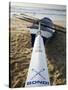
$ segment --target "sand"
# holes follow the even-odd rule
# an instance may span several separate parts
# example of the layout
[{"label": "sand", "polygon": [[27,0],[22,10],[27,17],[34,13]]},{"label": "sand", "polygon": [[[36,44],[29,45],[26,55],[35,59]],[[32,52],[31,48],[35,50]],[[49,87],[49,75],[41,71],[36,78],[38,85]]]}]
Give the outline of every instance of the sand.
[{"label": "sand", "polygon": [[[31,25],[32,25],[32,24],[23,20],[21,20],[15,17],[11,17],[13,18],[10,21],[10,43],[9,41],[10,45],[10,54],[9,58],[10,57],[9,61],[10,67],[10,87],[24,87],[27,74],[28,69],[29,67],[31,56],[32,51],[31,40],[31,35],[28,28],[26,27]],[[46,48],[46,52],[48,60],[48,67],[50,78],[51,85],[62,85],[66,84],[66,37],[65,33],[59,32],[57,31],[56,35],[48,41],[47,42],[45,48]]]}]

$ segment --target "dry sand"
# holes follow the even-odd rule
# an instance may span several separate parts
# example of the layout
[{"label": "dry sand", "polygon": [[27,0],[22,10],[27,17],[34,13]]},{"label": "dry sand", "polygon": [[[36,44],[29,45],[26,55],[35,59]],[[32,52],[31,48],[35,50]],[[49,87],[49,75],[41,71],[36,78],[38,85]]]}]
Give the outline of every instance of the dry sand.
[{"label": "dry sand", "polygon": [[[10,87],[24,87],[27,73],[31,57],[32,48],[31,43],[31,37],[30,33],[27,28],[27,26],[33,25],[32,24],[27,22],[23,20],[21,20],[17,18],[13,17],[10,21],[10,57],[9,61],[11,62],[9,62],[10,66]],[[66,42],[66,37],[65,33],[59,32],[57,32],[54,38],[50,38],[52,39],[50,40],[46,43],[46,50],[48,61],[48,65],[49,73],[50,77],[51,85],[64,85],[66,82],[66,44],[65,46]]]}]

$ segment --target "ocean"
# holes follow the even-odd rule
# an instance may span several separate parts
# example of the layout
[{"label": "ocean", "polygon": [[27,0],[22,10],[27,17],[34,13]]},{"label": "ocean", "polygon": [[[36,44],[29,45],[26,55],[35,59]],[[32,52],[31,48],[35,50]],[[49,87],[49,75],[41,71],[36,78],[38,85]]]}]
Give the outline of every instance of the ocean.
[{"label": "ocean", "polygon": [[27,7],[29,6],[25,7],[21,6],[11,5],[10,12],[11,12],[11,16],[12,18],[13,14],[24,14],[28,15],[41,19],[45,17],[51,18],[50,19],[54,22],[62,22],[65,27],[66,25],[66,9],[63,5],[63,9],[61,5],[60,7],[62,8],[54,8],[53,6],[50,8],[40,7],[42,8],[34,7]]}]

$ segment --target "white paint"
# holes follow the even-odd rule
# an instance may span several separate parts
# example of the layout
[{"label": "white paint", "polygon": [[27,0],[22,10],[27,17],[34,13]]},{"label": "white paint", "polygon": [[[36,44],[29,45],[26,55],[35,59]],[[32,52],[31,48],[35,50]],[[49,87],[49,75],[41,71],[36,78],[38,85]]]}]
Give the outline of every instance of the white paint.
[{"label": "white paint", "polygon": [[[45,48],[44,49],[43,38],[40,35],[37,36],[35,40],[35,44],[34,44],[33,52],[32,52],[32,57],[31,57],[30,66],[29,66],[28,75],[27,76],[25,87],[37,87],[37,86],[47,86],[47,85],[50,85],[50,81],[49,80],[48,68],[47,68],[47,57],[46,57]],[[36,81],[37,82],[37,81],[40,81],[41,82],[42,81],[42,82],[44,81],[44,82],[48,82],[49,84],[42,84],[42,83],[40,84],[40,83],[35,83],[35,84],[31,83],[31,84],[27,85],[28,84],[28,82],[33,82],[33,81]],[[38,74],[39,72],[41,75]],[[37,74],[37,75],[36,74]]]},{"label": "white paint", "polygon": [[[55,31],[51,29],[48,30],[51,30],[53,33],[49,33],[51,32],[41,30],[41,35],[46,38],[50,38],[52,35]],[[36,33],[40,30],[38,29],[29,29],[30,33],[33,34],[38,34]]]}]

